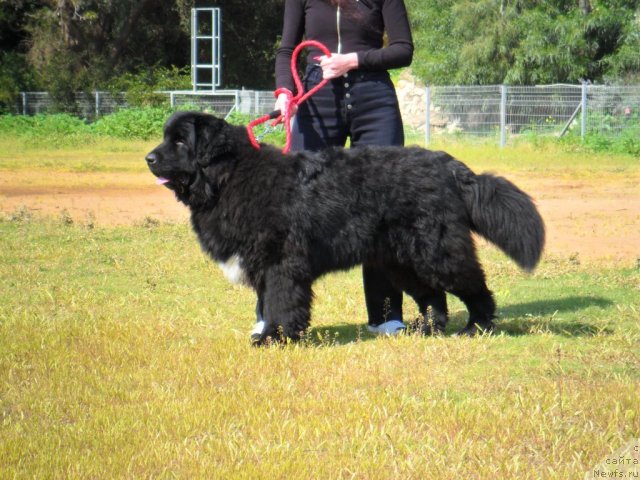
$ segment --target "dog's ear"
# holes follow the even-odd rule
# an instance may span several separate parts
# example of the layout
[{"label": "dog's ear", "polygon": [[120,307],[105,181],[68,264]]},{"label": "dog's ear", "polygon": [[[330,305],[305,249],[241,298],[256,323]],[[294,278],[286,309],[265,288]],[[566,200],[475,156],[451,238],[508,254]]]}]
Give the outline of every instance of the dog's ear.
[{"label": "dog's ear", "polygon": [[210,165],[217,158],[231,151],[232,147],[232,143],[230,135],[231,129],[227,122],[209,115],[203,116],[197,118],[195,122],[195,146],[196,158],[199,165],[204,167]]}]

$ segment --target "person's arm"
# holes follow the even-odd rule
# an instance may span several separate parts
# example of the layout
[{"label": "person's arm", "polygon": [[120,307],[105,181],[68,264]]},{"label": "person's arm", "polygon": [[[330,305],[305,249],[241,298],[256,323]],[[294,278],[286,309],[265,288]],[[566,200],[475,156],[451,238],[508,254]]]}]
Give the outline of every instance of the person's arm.
[{"label": "person's arm", "polygon": [[276,54],[275,67],[276,88],[286,88],[290,90],[294,93],[295,86],[290,69],[290,63],[293,52],[296,47],[301,41],[303,37],[305,29],[305,18],[303,0],[286,0],[284,12],[283,30],[281,42]]},{"label": "person's arm", "polygon": [[388,39],[388,45],[379,49],[373,49],[357,52],[357,63],[360,68],[368,70],[384,70],[403,67],[410,65],[412,60],[413,50],[414,49],[409,21],[405,5],[403,0],[384,0],[382,8],[382,12],[383,20]]}]

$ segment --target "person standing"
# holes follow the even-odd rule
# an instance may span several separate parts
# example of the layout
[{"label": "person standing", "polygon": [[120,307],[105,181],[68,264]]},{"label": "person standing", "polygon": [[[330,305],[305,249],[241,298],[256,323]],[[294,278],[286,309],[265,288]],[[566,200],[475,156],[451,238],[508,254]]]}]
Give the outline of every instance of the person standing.
[{"label": "person standing", "polygon": [[[299,107],[293,120],[291,150],[308,150],[315,151],[334,146],[345,146],[348,139],[352,148],[367,145],[390,146],[404,146],[403,125],[395,89],[387,70],[410,65],[413,53],[413,43],[407,12],[403,0],[285,0],[282,40],[276,54],[275,69],[276,87],[288,89],[295,94],[295,86],[290,69],[290,59],[295,48],[303,39],[319,41],[333,53],[328,57],[316,48],[309,48],[303,86],[307,92],[324,78],[330,81]],[[382,271],[370,266],[363,266],[363,281],[368,317],[368,330],[375,333],[394,335],[405,329],[402,314],[402,292],[395,289]],[[262,308],[259,300],[256,311],[258,320],[251,336],[259,337],[264,326],[261,315]],[[274,107],[284,113],[288,101],[287,94],[280,94]]]}]

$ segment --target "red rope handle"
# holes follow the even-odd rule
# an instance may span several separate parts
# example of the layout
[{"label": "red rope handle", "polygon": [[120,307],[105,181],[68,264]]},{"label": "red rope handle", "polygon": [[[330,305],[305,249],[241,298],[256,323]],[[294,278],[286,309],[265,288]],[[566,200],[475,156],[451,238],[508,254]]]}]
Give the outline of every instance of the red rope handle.
[{"label": "red rope handle", "polygon": [[291,131],[290,122],[294,107],[302,103],[324,86],[328,81],[328,79],[324,79],[314,87],[305,93],[303,85],[297,70],[297,62],[300,51],[305,48],[310,47],[316,47],[322,51],[327,57],[331,57],[331,53],[325,45],[315,40],[308,40],[300,43],[294,50],[291,59],[290,66],[297,92],[295,96],[287,89],[281,88],[276,90],[274,94],[276,98],[281,94],[287,95],[288,99],[286,111],[284,113],[279,110],[274,111],[269,114],[265,115],[254,120],[248,124],[247,130],[250,141],[256,149],[260,149],[260,145],[256,139],[253,132],[254,127],[275,118],[273,124],[274,126],[281,122],[284,122],[286,137],[286,142],[282,153],[286,153],[290,150],[291,142]]}]

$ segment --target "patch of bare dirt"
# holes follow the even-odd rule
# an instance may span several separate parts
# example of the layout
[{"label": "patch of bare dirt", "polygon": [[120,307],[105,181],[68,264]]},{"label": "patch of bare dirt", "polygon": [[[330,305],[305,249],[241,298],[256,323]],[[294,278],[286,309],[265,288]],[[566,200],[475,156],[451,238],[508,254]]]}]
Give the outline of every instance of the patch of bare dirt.
[{"label": "patch of bare dirt", "polygon": [[148,174],[94,174],[46,173],[47,179],[32,178],[40,174],[32,172],[1,172],[0,177],[0,211],[11,213],[23,207],[37,215],[50,216],[70,215],[77,222],[91,221],[98,225],[108,226],[117,225],[129,225],[142,222],[148,218],[169,222],[187,220],[189,217],[187,208],[176,201],[175,196],[165,188],[154,184],[154,178]]},{"label": "patch of bare dirt", "polygon": [[[149,218],[166,222],[186,221],[189,217],[187,208],[176,201],[172,192],[155,184],[150,174],[46,173],[46,179],[41,178],[42,174],[34,172],[5,172],[0,172],[0,211],[9,214],[19,209],[25,208],[37,215],[52,216],[68,215],[78,222],[90,221],[102,226],[137,224]],[[512,176],[513,180],[534,198],[546,223],[547,231],[547,253],[554,255],[568,256],[576,255],[581,258],[634,259],[640,258],[640,192],[635,182],[602,183],[597,179],[569,180]]]}]

